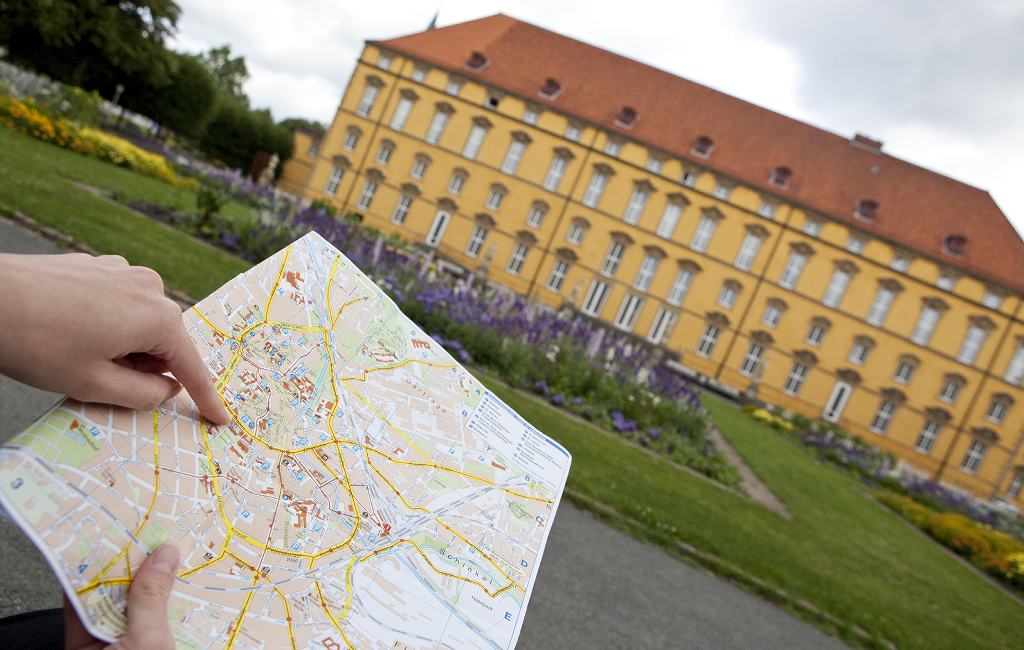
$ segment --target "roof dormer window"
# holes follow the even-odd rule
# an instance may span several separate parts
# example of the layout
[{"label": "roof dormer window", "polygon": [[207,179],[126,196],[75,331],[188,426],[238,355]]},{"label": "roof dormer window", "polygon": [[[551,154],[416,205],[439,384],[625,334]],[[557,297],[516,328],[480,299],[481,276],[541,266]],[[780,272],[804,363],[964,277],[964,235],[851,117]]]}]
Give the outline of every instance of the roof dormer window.
[{"label": "roof dormer window", "polygon": [[774,168],[769,180],[771,184],[783,189],[788,188],[792,177],[792,172],[789,167],[782,166]]},{"label": "roof dormer window", "polygon": [[855,204],[854,216],[859,219],[870,222],[875,221],[877,215],[878,203],[872,200],[862,199]]},{"label": "roof dormer window", "polygon": [[620,126],[629,128],[634,124],[638,116],[637,111],[633,108],[629,106],[624,106],[618,115],[615,123]]},{"label": "roof dormer window", "polygon": [[706,136],[703,135],[696,138],[691,149],[692,153],[700,157],[705,158],[709,157],[714,147],[714,143],[713,140]]},{"label": "roof dormer window", "polygon": [[480,70],[488,65],[489,61],[485,55],[478,51],[473,51],[467,61],[466,66],[472,70]]},{"label": "roof dormer window", "polygon": [[967,242],[967,238],[965,236],[957,234],[950,234],[945,237],[943,243],[944,247],[944,251],[948,254],[956,256],[961,256],[964,254]]},{"label": "roof dormer window", "polygon": [[555,99],[561,91],[561,85],[553,78],[547,78],[542,86],[540,90],[540,95],[548,99]]}]

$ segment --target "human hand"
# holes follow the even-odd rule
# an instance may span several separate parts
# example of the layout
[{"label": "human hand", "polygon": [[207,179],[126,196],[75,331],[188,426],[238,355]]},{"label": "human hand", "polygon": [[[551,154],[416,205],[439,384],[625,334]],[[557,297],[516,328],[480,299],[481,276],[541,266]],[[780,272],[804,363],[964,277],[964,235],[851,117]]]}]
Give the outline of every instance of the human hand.
[{"label": "human hand", "polygon": [[110,645],[90,635],[65,597],[64,604],[65,650],[98,650],[104,648],[120,650],[167,650],[175,648],[175,642],[171,633],[167,617],[167,604],[173,585],[179,559],[179,551],[174,545],[169,543],[161,546],[144,562],[134,576],[127,596],[127,629],[115,644]]},{"label": "human hand", "polygon": [[[154,270],[130,265],[120,256],[93,257],[85,254],[45,255],[2,255],[0,262],[0,373],[43,389],[61,392],[83,402],[102,402],[148,411],[185,388],[205,417],[218,424],[230,422],[230,417],[215,391],[207,369],[184,328],[179,307],[164,295],[163,281]],[[170,371],[176,380],[161,373]]]}]

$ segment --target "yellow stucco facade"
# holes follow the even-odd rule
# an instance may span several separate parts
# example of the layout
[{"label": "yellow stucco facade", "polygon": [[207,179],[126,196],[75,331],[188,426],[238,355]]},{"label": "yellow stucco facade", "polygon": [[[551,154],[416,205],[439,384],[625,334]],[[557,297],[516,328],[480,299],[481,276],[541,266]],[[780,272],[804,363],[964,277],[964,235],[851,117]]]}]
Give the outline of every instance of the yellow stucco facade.
[{"label": "yellow stucco facade", "polygon": [[1019,293],[987,283],[942,260],[930,259],[786,201],[784,193],[766,194],[707,167],[677,158],[568,115],[371,44],[364,49],[328,131],[316,144],[304,131],[296,134],[296,155],[283,169],[281,187],[305,198],[330,200],[343,213],[358,212],[369,226],[436,249],[437,257],[473,271],[486,261],[489,279],[555,308],[568,305],[665,350],[680,370],[734,392],[746,391],[756,381],[759,399],[816,418],[826,417],[931,476],[984,498],[999,497],[1024,506],[1024,389],[1024,301]]}]

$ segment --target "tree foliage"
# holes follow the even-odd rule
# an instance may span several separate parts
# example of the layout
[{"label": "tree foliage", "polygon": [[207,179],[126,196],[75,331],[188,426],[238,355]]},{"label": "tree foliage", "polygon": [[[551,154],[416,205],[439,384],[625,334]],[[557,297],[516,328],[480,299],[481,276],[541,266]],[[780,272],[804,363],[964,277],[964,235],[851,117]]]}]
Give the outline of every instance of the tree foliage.
[{"label": "tree foliage", "polygon": [[274,123],[269,112],[265,110],[251,111],[235,99],[222,94],[219,99],[209,122],[198,144],[200,148],[208,157],[222,162],[232,167],[247,171],[257,151],[263,151],[271,154],[276,153],[282,161],[290,157],[293,149],[292,135],[288,129]]},{"label": "tree foliage", "polygon": [[311,133],[321,135],[326,132],[326,127],[318,121],[310,120],[306,118],[296,117],[282,119],[278,124],[292,131],[298,129],[302,129]]},{"label": "tree foliage", "polygon": [[247,106],[249,102],[248,98],[243,89],[243,85],[249,78],[248,70],[243,56],[231,57],[231,46],[227,44],[214,48],[200,55],[200,60],[216,81],[222,91]]},{"label": "tree foliage", "polygon": [[171,53],[171,65],[168,82],[159,86],[144,86],[124,96],[123,103],[129,108],[146,115],[177,134],[191,140],[198,138],[203,132],[218,99],[217,83],[207,69],[196,57],[177,53]]},{"label": "tree foliage", "polygon": [[0,0],[0,43],[7,48],[9,58],[15,62],[37,70],[59,80],[112,96],[116,84],[144,78],[155,85],[167,83],[172,60],[165,46],[165,40],[175,29],[181,10],[173,0],[122,0],[115,2],[100,0]]}]

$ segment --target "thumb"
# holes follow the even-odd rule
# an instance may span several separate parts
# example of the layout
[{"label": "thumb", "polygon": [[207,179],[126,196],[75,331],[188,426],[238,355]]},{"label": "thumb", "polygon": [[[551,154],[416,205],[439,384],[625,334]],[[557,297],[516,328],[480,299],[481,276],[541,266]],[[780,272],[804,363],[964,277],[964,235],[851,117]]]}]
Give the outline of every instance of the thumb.
[{"label": "thumb", "polygon": [[173,379],[162,374],[141,372],[110,361],[102,364],[91,373],[82,395],[71,395],[77,399],[88,402],[100,402],[140,410],[151,410],[177,393],[181,388],[180,384]]},{"label": "thumb", "polygon": [[168,600],[172,590],[179,559],[179,552],[176,546],[169,543],[161,546],[143,563],[132,581],[127,600],[127,630],[115,646],[121,650],[159,650],[174,649],[175,642],[170,630],[167,615]]}]

